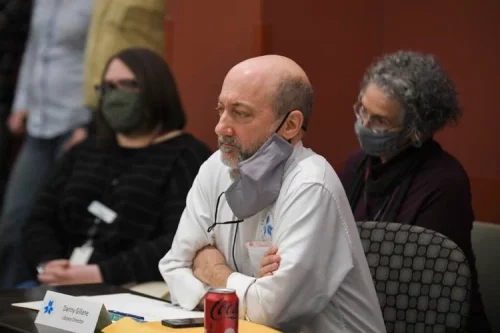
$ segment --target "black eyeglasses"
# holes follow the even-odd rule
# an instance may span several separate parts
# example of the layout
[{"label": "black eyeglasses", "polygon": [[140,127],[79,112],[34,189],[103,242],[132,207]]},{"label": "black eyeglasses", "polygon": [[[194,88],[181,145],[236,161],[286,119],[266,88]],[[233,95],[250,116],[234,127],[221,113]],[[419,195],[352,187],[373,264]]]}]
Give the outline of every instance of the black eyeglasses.
[{"label": "black eyeglasses", "polygon": [[121,79],[123,80],[111,81],[105,81],[95,86],[95,89],[98,94],[103,95],[108,92],[117,89],[122,89],[128,91],[136,91],[139,89],[139,85],[137,81],[133,79]]}]

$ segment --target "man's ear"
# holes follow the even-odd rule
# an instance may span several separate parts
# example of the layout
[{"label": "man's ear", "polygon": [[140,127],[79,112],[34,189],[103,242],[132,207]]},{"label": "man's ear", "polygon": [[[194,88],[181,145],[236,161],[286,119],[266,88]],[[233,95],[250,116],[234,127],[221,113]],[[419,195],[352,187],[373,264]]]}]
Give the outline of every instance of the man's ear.
[{"label": "man's ear", "polygon": [[299,134],[301,130],[303,125],[303,121],[304,121],[302,112],[298,110],[293,110],[295,111],[290,112],[285,122],[279,132],[280,135],[286,140],[290,140],[294,138]]}]

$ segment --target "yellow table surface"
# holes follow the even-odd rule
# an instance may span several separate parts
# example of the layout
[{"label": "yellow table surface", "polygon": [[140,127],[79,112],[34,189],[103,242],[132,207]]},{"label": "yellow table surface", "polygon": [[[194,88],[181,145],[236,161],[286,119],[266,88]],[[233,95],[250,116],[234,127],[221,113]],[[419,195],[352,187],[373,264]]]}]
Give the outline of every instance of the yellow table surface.
[{"label": "yellow table surface", "polygon": [[[124,318],[103,329],[102,332],[107,333],[157,333],[168,332],[191,333],[204,333],[204,327],[190,328],[176,329],[164,326],[160,322],[138,323],[129,318]],[[275,333],[279,331],[264,326],[252,323],[243,320],[239,320],[239,333]]]}]

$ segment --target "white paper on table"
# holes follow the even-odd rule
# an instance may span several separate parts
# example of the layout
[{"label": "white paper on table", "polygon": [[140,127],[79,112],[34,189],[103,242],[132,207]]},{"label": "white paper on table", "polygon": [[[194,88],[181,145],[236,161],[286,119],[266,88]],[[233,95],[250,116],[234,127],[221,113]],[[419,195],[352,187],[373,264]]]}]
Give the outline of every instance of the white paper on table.
[{"label": "white paper on table", "polygon": [[36,310],[38,311],[41,308],[43,301],[33,301],[33,302],[15,303],[11,304],[12,306],[29,309]]},{"label": "white paper on table", "polygon": [[[200,311],[189,311],[162,301],[127,293],[123,293],[121,294],[117,294],[93,296],[81,296],[81,297],[91,301],[99,302],[104,304],[107,310],[112,310],[144,317],[146,321],[160,321],[164,319],[200,318],[204,318],[204,313]],[[39,310],[42,305],[42,301],[11,304],[12,306],[21,307],[35,310]]]}]

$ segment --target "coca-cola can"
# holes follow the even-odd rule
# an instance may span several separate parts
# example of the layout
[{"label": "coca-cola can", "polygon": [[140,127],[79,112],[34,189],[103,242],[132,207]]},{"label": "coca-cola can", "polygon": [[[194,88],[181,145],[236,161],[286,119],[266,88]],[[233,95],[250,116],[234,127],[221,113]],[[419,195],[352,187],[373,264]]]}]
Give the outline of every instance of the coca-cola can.
[{"label": "coca-cola can", "polygon": [[205,306],[204,321],[205,333],[238,333],[238,322],[239,300],[236,294],[235,290],[222,288],[210,288],[205,297]]}]

